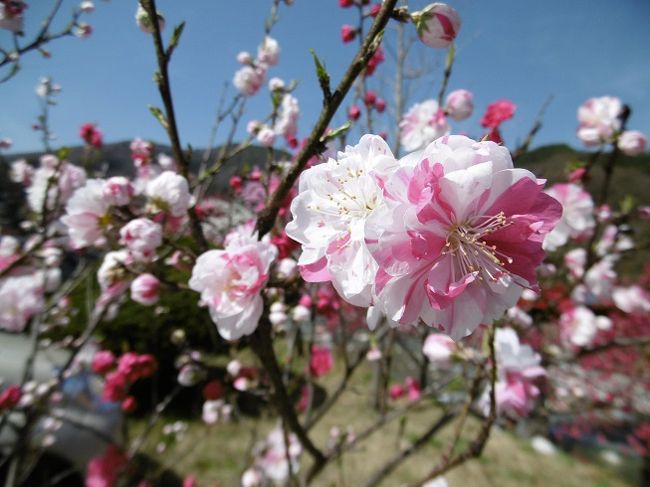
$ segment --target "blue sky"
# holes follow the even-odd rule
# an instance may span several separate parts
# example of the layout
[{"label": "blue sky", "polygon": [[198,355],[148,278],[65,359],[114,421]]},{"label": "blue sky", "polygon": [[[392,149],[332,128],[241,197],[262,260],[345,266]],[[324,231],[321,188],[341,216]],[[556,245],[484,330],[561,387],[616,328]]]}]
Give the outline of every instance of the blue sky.
[{"label": "blue sky", "polygon": [[[634,108],[629,127],[650,133],[650,0],[528,0],[456,0],[448,2],[460,13],[463,22],[457,42],[457,59],[449,89],[464,88],[474,92],[476,112],[468,121],[453,124],[454,131],[480,135],[478,120],[489,101],[508,97],[519,106],[515,118],[504,125],[504,137],[510,147],[525,136],[542,104],[550,94],[554,97],[535,145],[561,141],[578,147],[575,135],[577,106],[590,96],[616,95]],[[39,111],[34,89],[40,77],[50,76],[63,87],[58,106],[52,109],[52,127],[58,138],[53,145],[78,145],[78,126],[87,121],[97,122],[110,143],[138,136],[165,143],[166,136],[148,111],[147,104],[161,105],[151,76],[155,69],[152,39],[138,30],[134,22],[135,0],[96,1],[97,10],[86,17],[95,30],[89,39],[66,38],[50,45],[51,59],[44,59],[34,52],[24,58],[22,71],[10,81],[0,85],[0,136],[14,139],[14,151],[40,150],[39,137],[30,129]],[[158,6],[168,19],[167,38],[173,25],[186,19],[186,30],[171,65],[172,81],[182,142],[197,147],[206,146],[218,99],[225,84],[234,95],[231,79],[238,66],[234,58],[241,49],[254,52],[263,35],[263,23],[271,4],[270,0],[158,0]],[[341,24],[357,22],[354,9],[339,9],[337,0],[295,0],[294,6],[281,8],[281,17],[272,34],[281,44],[280,64],[269,71],[269,75],[300,82],[296,92],[302,111],[298,136],[306,136],[320,109],[321,99],[308,48],[314,48],[326,64],[335,84],[354,54],[356,45],[343,45],[338,38]],[[418,82],[410,103],[437,96],[445,53],[416,43],[410,57],[413,68],[428,66],[426,78]],[[33,33],[52,1],[32,0],[27,11],[27,31]],[[271,105],[265,88],[250,101],[246,120],[264,117]],[[386,86],[394,75],[388,60],[370,82],[370,87]],[[65,0],[61,13],[69,12],[77,2]],[[394,123],[387,119],[377,127],[390,131]],[[0,31],[0,46],[6,46],[10,36]],[[411,1],[412,9],[420,8],[428,2]],[[343,111],[335,119],[334,126],[346,120]],[[394,37],[389,30],[386,43],[394,45]],[[411,25],[407,33],[415,35]]]}]

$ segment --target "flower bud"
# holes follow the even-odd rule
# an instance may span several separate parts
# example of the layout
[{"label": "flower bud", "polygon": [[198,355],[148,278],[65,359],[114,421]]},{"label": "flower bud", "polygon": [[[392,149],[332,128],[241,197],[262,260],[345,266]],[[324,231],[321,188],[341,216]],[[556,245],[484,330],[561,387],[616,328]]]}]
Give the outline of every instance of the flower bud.
[{"label": "flower bud", "polygon": [[447,48],[453,41],[457,35],[461,24],[460,16],[453,8],[446,4],[442,3],[433,3],[426,7],[422,11],[412,14],[412,15],[420,40],[429,47],[438,48]]}]

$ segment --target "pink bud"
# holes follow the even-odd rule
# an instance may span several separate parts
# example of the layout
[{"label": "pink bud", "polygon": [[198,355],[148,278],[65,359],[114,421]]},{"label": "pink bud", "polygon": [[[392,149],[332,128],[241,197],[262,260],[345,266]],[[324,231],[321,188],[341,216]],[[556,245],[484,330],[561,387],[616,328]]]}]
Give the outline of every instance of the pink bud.
[{"label": "pink bud", "polygon": [[358,120],[361,114],[361,112],[360,108],[356,105],[353,105],[349,107],[348,112],[348,117],[349,119],[354,121]]},{"label": "pink bud", "polygon": [[376,109],[378,113],[383,113],[385,110],[386,106],[386,102],[381,98],[377,98],[374,103],[375,109]]},{"label": "pink bud", "polygon": [[148,306],[155,304],[159,299],[159,294],[160,282],[156,277],[151,274],[145,273],[137,277],[131,284],[131,298],[138,303]]},{"label": "pink bud", "polygon": [[352,26],[345,24],[341,27],[341,37],[343,42],[346,43],[350,42],[355,39],[357,32],[356,28]]}]

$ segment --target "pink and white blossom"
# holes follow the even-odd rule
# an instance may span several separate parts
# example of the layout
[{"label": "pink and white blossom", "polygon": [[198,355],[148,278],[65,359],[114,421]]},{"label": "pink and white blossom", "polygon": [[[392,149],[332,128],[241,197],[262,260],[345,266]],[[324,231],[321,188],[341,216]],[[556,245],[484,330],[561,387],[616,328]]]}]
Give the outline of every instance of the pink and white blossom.
[{"label": "pink and white blossom", "polygon": [[641,131],[623,131],[618,139],[617,144],[621,152],[629,156],[636,156],[641,154],[645,151],[647,143],[647,138]]},{"label": "pink and white blossom", "polygon": [[27,4],[22,0],[13,0],[7,1],[0,2],[0,29],[5,29],[14,33],[18,33],[22,32],[24,19],[23,18],[23,11],[27,8]]},{"label": "pink and white blossom", "polygon": [[263,41],[258,48],[258,61],[268,66],[272,66],[277,64],[279,59],[280,49],[278,42],[273,38],[269,36],[266,36]]},{"label": "pink and white blossom", "polygon": [[266,69],[260,66],[244,65],[236,72],[233,79],[233,83],[235,87],[242,95],[249,96],[255,95],[263,85],[266,74]]},{"label": "pink and white blossom", "polygon": [[103,190],[102,190],[105,201],[112,206],[125,206],[129,204],[134,195],[135,190],[130,180],[125,177],[119,176],[109,178],[109,179],[104,182]]},{"label": "pink and white blossom", "polygon": [[[138,8],[136,12],[135,17],[136,23],[142,32],[150,34],[154,32],[154,27],[153,22],[148,13],[146,9],[140,4],[138,4]],[[160,31],[164,30],[165,26],[165,19],[160,12],[156,12],[158,23],[159,29]]]},{"label": "pink and white blossom", "polygon": [[449,363],[456,348],[456,343],[449,337],[442,334],[433,333],[428,335],[424,342],[422,351],[423,353],[431,363],[439,365]]},{"label": "pink and white blossom", "polygon": [[458,122],[462,121],[470,117],[474,110],[473,99],[473,93],[463,89],[453,90],[448,96],[447,95],[445,108],[448,115],[453,119]]},{"label": "pink and white blossom", "polygon": [[257,141],[264,147],[272,147],[275,141],[275,134],[274,130],[266,125],[262,125],[258,130],[256,136]]},{"label": "pink and white blossom", "polygon": [[19,183],[27,187],[27,186],[31,185],[32,179],[34,175],[34,168],[24,159],[20,159],[11,163],[10,175],[10,179],[14,182]]},{"label": "pink and white blossom", "polygon": [[615,134],[621,129],[621,122],[620,117],[623,107],[619,98],[608,96],[591,98],[578,108],[578,115],[579,126],[577,132],[578,138],[587,146],[592,146],[610,143],[614,140]]},{"label": "pink and white blossom", "polygon": [[156,211],[169,212],[172,216],[179,217],[185,215],[189,209],[194,205],[194,199],[190,193],[188,181],[182,176],[172,171],[166,171],[147,183],[145,192],[151,206]]},{"label": "pink and white blossom", "polygon": [[128,288],[128,271],[126,266],[129,259],[129,253],[125,250],[107,252],[102,263],[97,272],[97,278],[104,300],[109,300],[120,294]]},{"label": "pink and white blossom", "polygon": [[274,125],[273,129],[278,136],[282,136],[288,139],[296,136],[297,132],[297,123],[300,113],[300,108],[297,99],[290,94],[285,94],[282,99],[280,109],[276,123]]},{"label": "pink and white blossom", "polygon": [[43,210],[52,211],[57,204],[64,205],[76,190],[84,185],[86,181],[86,172],[81,168],[72,164],[63,161],[59,162],[53,155],[49,160],[56,161],[53,167],[45,163],[46,159],[42,158],[42,165],[34,173],[31,186],[27,189],[27,200],[30,207],[35,213],[40,214]]},{"label": "pink and white blossom", "polygon": [[134,260],[138,261],[147,262],[153,260],[156,256],[156,249],[162,244],[162,229],[161,225],[146,218],[138,218],[131,221],[120,230],[120,243],[126,246]]},{"label": "pink and white blossom", "polygon": [[491,323],[516,303],[523,289],[536,286],[536,269],[545,256],[541,242],[560,217],[561,207],[557,201],[542,192],[544,182],[537,180],[533,174],[523,169],[514,169],[508,150],[492,142],[477,142],[463,136],[448,136],[437,140],[421,152],[411,156],[416,162],[414,166],[403,165],[384,184],[384,204],[370,215],[365,226],[365,241],[379,268],[375,280],[376,302],[390,319],[403,324],[415,324],[420,320],[443,331],[457,340],[472,332],[478,325]]},{"label": "pink and white blossom", "polygon": [[130,285],[131,297],[134,301],[146,306],[150,306],[158,302],[159,298],[160,281],[154,276],[148,273],[144,273],[135,278]]},{"label": "pink and white blossom", "polygon": [[615,305],[624,312],[642,315],[650,315],[650,294],[648,291],[637,285],[633,285],[626,287],[615,287],[612,293],[612,297]]},{"label": "pink and white blossom", "polygon": [[4,279],[0,280],[0,330],[4,330],[12,332],[21,332],[25,327],[29,318],[43,309],[45,305],[43,296],[44,284],[44,273],[36,273],[19,276],[11,276]]},{"label": "pink and white blossom", "polygon": [[412,14],[419,37],[423,43],[432,48],[447,48],[453,41],[456,37],[460,29],[461,21],[459,14],[453,8],[446,4],[436,2],[425,7],[422,11]]},{"label": "pink and white blossom", "polygon": [[360,306],[369,306],[371,302],[371,291],[377,267],[365,244],[364,226],[367,219],[382,200],[382,191],[378,181],[387,170],[398,165],[386,143],[380,136],[364,135],[357,146],[349,146],[334,159],[315,165],[301,174],[298,195],[291,203],[293,219],[286,227],[287,235],[302,245],[302,251],[298,263],[303,278],[309,282],[320,282],[331,281],[340,295],[350,303]]},{"label": "pink and white blossom", "polygon": [[551,186],[546,192],[547,194],[560,202],[563,208],[562,217],[555,227],[546,237],[544,241],[544,250],[553,251],[567,243],[570,239],[585,238],[589,236],[595,227],[594,208],[594,204],[590,194],[584,190],[581,186],[570,183],[561,183]]},{"label": "pink and white blossom", "polygon": [[68,228],[69,235],[72,245],[76,248],[80,248],[92,246],[103,246],[106,240],[104,232],[110,220],[110,206],[104,197],[104,187],[105,181],[100,179],[89,179],[83,187],[76,190],[66,205],[66,215],[60,219]]},{"label": "pink and white blossom", "polygon": [[[545,370],[540,366],[541,358],[530,346],[521,344],[515,331],[510,328],[498,328],[495,333],[495,343],[498,377],[495,387],[495,396],[498,413],[516,416],[525,416],[532,410],[535,400],[540,394],[537,382],[546,376]],[[485,395],[482,399],[484,410],[489,407]]]},{"label": "pink and white blossom", "polygon": [[611,328],[612,324],[610,319],[605,316],[597,316],[587,306],[577,306],[561,314],[559,323],[561,336],[566,344],[578,347],[587,347],[592,344],[599,330],[607,330]]},{"label": "pink and white blossom", "polygon": [[189,287],[201,294],[201,303],[207,306],[220,334],[227,340],[235,340],[245,335],[251,334],[256,328],[263,310],[263,302],[260,292],[268,280],[270,266],[277,254],[277,249],[266,240],[258,241],[255,235],[250,235],[244,227],[226,238],[226,246],[224,250],[210,250],[199,256],[192,271]]},{"label": "pink and white blossom", "polygon": [[440,137],[449,134],[450,130],[444,111],[440,108],[436,100],[432,99],[413,105],[403,117],[399,124],[400,130],[400,140],[405,150],[410,151],[421,149]]}]

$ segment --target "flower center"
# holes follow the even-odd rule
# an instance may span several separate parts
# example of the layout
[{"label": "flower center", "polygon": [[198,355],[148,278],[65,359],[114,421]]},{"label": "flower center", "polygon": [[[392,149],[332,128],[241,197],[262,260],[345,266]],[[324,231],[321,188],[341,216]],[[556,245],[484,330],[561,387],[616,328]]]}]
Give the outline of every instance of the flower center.
[{"label": "flower center", "polygon": [[452,280],[457,280],[456,271],[462,276],[477,272],[479,281],[488,280],[492,282],[496,282],[505,275],[510,275],[504,267],[506,263],[512,263],[512,259],[498,250],[496,245],[491,245],[485,240],[490,234],[511,224],[502,211],[493,216],[480,216],[465,221],[452,224],[447,230],[446,243],[441,255],[451,254],[454,258],[455,265],[452,266]]}]

